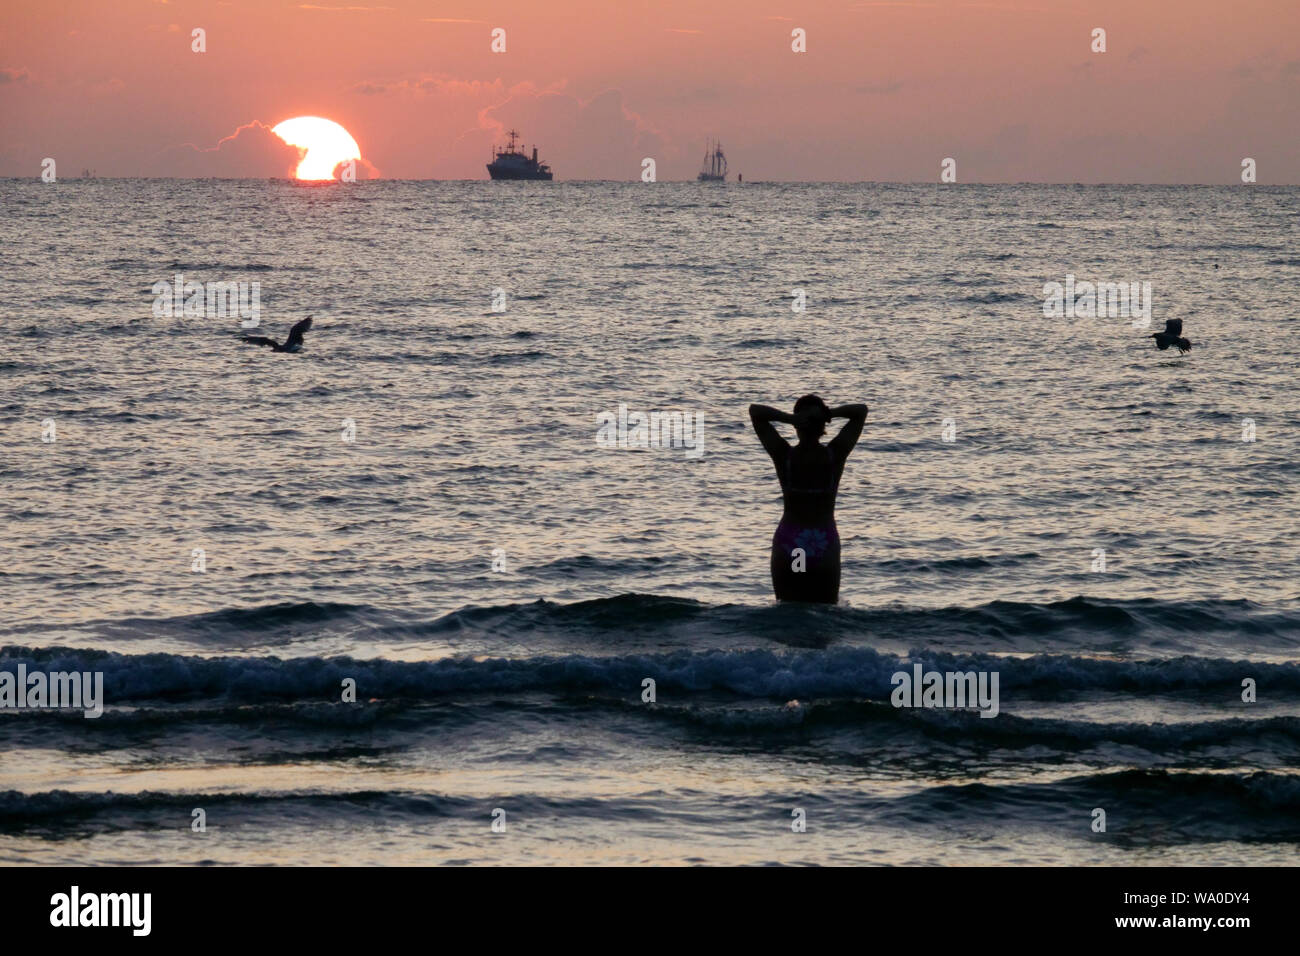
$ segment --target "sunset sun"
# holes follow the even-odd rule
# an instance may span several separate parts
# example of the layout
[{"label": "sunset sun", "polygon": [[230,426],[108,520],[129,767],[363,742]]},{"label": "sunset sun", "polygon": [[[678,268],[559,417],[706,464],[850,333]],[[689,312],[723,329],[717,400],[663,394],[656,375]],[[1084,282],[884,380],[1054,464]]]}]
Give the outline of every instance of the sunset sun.
[{"label": "sunset sun", "polygon": [[306,150],[295,171],[296,178],[303,180],[332,180],[338,164],[351,159],[360,159],[361,153],[357,143],[344,127],[330,120],[312,116],[302,116],[283,121],[274,127],[273,132],[287,143]]}]

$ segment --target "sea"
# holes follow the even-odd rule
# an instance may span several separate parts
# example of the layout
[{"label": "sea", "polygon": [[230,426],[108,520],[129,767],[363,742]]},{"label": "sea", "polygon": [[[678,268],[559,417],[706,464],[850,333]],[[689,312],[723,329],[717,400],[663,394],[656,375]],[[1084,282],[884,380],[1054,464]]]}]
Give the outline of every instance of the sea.
[{"label": "sea", "polygon": [[[1287,187],[374,181],[319,186],[281,180],[0,179],[0,678],[0,860],[2,864],[145,865],[1280,865],[1300,862],[1300,350],[1300,189]],[[775,472],[747,421],[750,402],[788,408],[805,392],[871,409],[838,491],[844,577],[837,607],[776,603],[767,563],[782,500]],[[19,671],[102,680],[100,715],[20,693]],[[996,708],[903,692],[904,677],[974,674],[996,690]],[[276,339],[309,314],[314,323],[297,355],[244,343],[246,334]],[[1179,318],[1192,351],[1157,350],[1150,335]],[[207,299],[215,283],[244,283],[246,314]],[[1114,283],[1139,294],[1097,310],[1081,290]],[[608,440],[599,427],[619,417],[658,424]]]}]

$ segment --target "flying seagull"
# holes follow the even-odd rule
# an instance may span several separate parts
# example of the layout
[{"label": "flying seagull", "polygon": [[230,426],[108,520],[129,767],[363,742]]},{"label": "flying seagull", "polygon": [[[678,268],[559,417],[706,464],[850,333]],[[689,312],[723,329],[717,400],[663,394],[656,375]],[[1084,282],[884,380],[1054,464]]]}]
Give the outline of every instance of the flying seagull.
[{"label": "flying seagull", "polygon": [[291,329],[284,344],[280,345],[271,338],[256,336],[244,336],[242,341],[249,344],[270,346],[274,352],[294,353],[302,350],[304,334],[312,327],[312,317],[310,316],[295,324]]},{"label": "flying seagull", "polygon": [[1186,353],[1191,350],[1192,343],[1187,339],[1182,337],[1182,319],[1166,319],[1165,331],[1150,334],[1159,350],[1167,350],[1171,345],[1177,347],[1181,353]]}]

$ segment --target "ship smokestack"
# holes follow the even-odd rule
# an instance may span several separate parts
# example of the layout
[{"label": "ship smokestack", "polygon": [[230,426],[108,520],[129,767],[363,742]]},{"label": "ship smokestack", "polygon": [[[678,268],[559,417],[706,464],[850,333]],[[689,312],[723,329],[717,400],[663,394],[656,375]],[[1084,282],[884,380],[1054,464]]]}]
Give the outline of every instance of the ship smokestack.
[{"label": "ship smokestack", "polygon": [[534,146],[532,156],[532,160],[535,164],[537,161],[537,148],[538,147]]}]

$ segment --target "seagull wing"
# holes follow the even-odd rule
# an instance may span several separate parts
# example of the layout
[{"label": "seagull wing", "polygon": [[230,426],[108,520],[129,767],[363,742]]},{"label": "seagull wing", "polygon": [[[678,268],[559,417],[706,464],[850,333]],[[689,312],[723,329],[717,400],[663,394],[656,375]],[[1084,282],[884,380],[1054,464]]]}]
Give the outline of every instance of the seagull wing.
[{"label": "seagull wing", "polygon": [[284,347],[286,350],[290,350],[302,344],[304,334],[312,327],[312,318],[310,315],[293,326],[290,331]]},{"label": "seagull wing", "polygon": [[241,339],[244,343],[271,347],[276,348],[278,344],[272,339],[265,337],[256,337],[246,336]]}]

